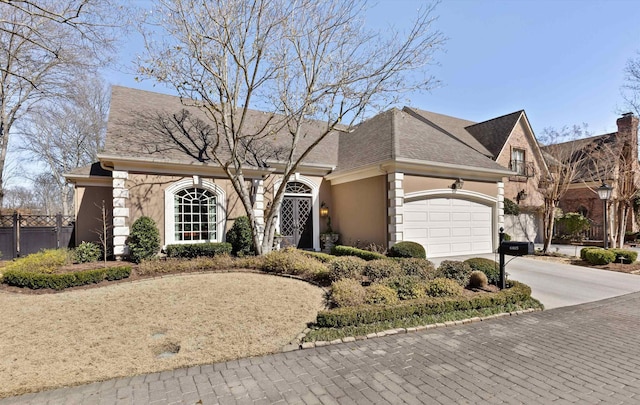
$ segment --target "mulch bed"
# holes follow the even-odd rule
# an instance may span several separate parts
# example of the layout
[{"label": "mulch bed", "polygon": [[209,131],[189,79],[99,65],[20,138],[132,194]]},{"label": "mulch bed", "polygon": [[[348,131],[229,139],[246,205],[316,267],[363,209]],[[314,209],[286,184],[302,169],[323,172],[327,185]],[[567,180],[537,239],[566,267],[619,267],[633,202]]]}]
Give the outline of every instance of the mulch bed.
[{"label": "mulch bed", "polygon": [[594,265],[582,260],[578,258],[555,254],[548,255],[536,254],[528,257],[545,261],[550,261],[597,269],[633,274],[640,274],[640,261],[630,264],[612,263],[605,265]]}]

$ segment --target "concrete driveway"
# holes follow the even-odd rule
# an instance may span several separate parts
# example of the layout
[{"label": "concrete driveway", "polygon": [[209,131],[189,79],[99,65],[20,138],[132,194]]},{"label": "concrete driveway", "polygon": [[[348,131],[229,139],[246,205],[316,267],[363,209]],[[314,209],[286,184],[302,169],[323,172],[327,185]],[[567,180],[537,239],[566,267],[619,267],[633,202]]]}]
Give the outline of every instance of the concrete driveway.
[{"label": "concrete driveway", "polygon": [[[640,291],[640,275],[627,274],[570,265],[522,257],[515,258],[506,256],[506,271],[509,278],[525,283],[532,288],[532,296],[542,302],[546,309],[575,305],[609,298]],[[483,257],[498,261],[498,255],[486,254],[487,255],[457,256],[458,257],[430,259],[437,266],[442,260],[465,260],[471,257]]]}]

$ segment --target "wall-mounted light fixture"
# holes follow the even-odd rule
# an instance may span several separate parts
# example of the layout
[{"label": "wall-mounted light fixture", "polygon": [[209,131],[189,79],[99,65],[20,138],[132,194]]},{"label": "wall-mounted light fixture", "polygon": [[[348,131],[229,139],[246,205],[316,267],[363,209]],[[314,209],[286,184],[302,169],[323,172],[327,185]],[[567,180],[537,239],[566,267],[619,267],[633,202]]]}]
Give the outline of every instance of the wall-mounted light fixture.
[{"label": "wall-mounted light fixture", "polygon": [[464,185],[464,181],[460,178],[459,178],[451,185],[451,189],[456,190],[462,189],[463,185]]},{"label": "wall-mounted light fixture", "polygon": [[322,202],[320,208],[320,216],[323,217],[327,217],[329,214],[329,209],[324,202]]},{"label": "wall-mounted light fixture", "polygon": [[520,190],[516,196],[516,201],[519,205],[519,203],[527,198],[527,193],[524,191],[526,190]]}]

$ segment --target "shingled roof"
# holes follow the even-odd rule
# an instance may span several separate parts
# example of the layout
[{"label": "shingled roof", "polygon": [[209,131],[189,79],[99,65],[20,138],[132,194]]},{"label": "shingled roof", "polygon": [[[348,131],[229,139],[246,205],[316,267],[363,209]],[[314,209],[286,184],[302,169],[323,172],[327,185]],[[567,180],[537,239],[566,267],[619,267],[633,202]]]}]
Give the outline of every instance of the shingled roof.
[{"label": "shingled roof", "polygon": [[405,109],[401,111],[395,108],[378,115],[364,122],[352,134],[344,134],[340,135],[338,172],[346,171],[394,159],[408,159],[425,163],[439,163],[502,171],[506,169],[475,149],[461,142],[459,138],[460,134],[455,135],[439,126],[425,120],[421,114],[416,114],[414,109]]},{"label": "shingled roof", "polygon": [[[215,132],[210,120],[201,109],[182,102],[179,97],[117,86],[113,86],[105,147],[102,155],[118,156],[122,158],[143,159],[161,162],[166,161],[181,163],[214,163],[211,148],[215,139]],[[245,126],[245,133],[258,132],[270,134],[257,141],[255,148],[263,153],[267,148],[271,154],[270,161],[277,161],[288,152],[289,134],[281,124],[280,117],[254,110],[249,110]],[[337,162],[338,133],[330,133],[303,161],[308,164],[319,164],[335,166]],[[301,138],[297,148],[298,154],[320,136],[327,123],[310,121],[303,124]],[[223,161],[229,158],[229,151],[222,146],[217,149],[217,154]],[[189,139],[176,123],[181,120],[192,135]],[[208,132],[208,136],[198,136]],[[267,131],[261,131],[266,125]]]},{"label": "shingled roof", "polygon": [[465,128],[474,138],[488,149],[493,159],[496,159],[502,150],[509,137],[523,112],[523,109],[506,115],[468,126]]}]

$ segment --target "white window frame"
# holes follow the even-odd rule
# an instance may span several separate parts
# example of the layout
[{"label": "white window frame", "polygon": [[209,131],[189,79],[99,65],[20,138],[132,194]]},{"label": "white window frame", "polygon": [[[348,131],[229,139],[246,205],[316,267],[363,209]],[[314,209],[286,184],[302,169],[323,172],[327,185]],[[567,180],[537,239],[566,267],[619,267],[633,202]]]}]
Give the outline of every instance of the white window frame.
[{"label": "white window frame", "polygon": [[[195,178],[186,178],[178,181],[172,184],[165,189],[165,246],[169,244],[190,244],[208,242],[224,242],[224,231],[226,220],[226,209],[225,205],[226,199],[225,193],[223,189],[211,181],[193,177]],[[189,188],[200,188],[208,191],[212,193],[216,196],[216,238],[207,240],[185,240],[181,241],[175,239],[175,194],[180,191]]]},{"label": "white window frame", "polygon": [[[511,163],[516,165],[516,170],[512,169],[514,171],[519,175],[523,176],[526,175],[525,159],[526,153],[525,149],[519,148],[514,147],[511,151]],[[522,159],[516,159],[516,154],[521,154]]]}]

